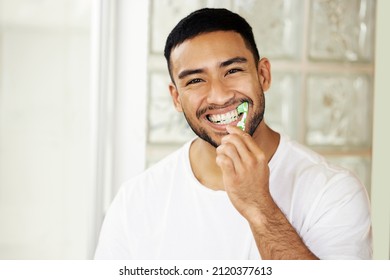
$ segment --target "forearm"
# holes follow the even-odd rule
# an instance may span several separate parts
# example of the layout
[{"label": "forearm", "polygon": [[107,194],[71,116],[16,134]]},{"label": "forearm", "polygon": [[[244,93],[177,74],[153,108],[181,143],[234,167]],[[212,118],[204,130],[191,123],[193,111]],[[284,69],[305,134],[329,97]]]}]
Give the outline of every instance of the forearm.
[{"label": "forearm", "polygon": [[273,202],[272,198],[268,198],[266,203],[264,203],[257,213],[247,218],[249,222],[252,232],[262,259],[285,260],[300,259],[318,259],[309,249],[304,243],[298,234],[277,205]]},{"label": "forearm", "polygon": [[[239,128],[227,126],[227,131],[229,134],[222,138],[221,145],[216,149],[217,154],[216,163],[222,170],[224,188],[237,211],[247,219],[250,225],[260,253],[263,259],[316,259],[316,256],[309,250],[295,230],[275,203],[269,192],[269,182],[270,172],[268,164],[272,153],[267,155],[259,146],[249,134],[243,133]],[[268,150],[273,149],[268,146]]]}]

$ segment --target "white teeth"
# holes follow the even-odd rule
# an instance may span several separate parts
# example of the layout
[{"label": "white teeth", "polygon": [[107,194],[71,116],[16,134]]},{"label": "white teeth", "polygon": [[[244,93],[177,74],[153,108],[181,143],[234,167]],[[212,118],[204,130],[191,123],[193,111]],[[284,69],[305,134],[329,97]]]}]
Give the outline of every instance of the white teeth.
[{"label": "white teeth", "polygon": [[237,120],[239,115],[238,114],[236,109],[233,110],[224,114],[210,115],[208,117],[209,120],[214,123],[219,124],[228,124],[232,122]]}]

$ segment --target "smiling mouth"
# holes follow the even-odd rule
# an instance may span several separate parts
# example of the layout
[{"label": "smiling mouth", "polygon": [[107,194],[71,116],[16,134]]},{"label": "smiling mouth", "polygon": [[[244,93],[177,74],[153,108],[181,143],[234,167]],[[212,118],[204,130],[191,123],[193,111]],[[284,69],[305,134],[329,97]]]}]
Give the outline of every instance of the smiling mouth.
[{"label": "smiling mouth", "polygon": [[218,125],[226,125],[238,120],[242,113],[238,113],[237,110],[238,109],[234,109],[224,114],[219,114],[207,115],[207,119],[211,122]]}]

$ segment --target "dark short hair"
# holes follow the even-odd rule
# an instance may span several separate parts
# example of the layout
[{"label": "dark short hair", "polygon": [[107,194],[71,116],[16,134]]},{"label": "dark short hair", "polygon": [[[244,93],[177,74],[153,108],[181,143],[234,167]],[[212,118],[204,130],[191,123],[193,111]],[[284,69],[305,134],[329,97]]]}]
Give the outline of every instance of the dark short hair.
[{"label": "dark short hair", "polygon": [[167,38],[164,51],[164,55],[167,61],[168,68],[172,81],[173,80],[170,61],[172,49],[189,39],[191,39],[201,34],[216,31],[233,31],[239,33],[242,37],[247,47],[252,53],[256,63],[261,59],[257,48],[251,26],[249,24],[243,17],[224,8],[203,8],[193,12],[179,22],[173,29]]}]

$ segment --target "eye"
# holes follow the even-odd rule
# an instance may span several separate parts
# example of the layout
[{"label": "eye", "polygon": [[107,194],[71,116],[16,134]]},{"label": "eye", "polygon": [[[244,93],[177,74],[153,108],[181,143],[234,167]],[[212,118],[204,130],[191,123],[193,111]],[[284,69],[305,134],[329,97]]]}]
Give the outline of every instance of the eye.
[{"label": "eye", "polygon": [[228,70],[225,76],[228,75],[233,74],[239,72],[243,71],[241,70],[243,69],[234,68],[229,70]]},{"label": "eye", "polygon": [[196,84],[202,82],[203,80],[199,78],[194,78],[196,79],[193,79],[187,82],[186,85],[187,87],[187,85]]}]

